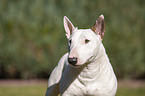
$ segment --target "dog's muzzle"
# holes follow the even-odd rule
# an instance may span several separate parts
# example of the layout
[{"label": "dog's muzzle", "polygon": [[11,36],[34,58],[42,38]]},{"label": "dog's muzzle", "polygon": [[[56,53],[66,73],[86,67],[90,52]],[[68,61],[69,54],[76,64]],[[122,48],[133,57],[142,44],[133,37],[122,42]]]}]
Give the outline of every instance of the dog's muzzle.
[{"label": "dog's muzzle", "polygon": [[75,57],[71,58],[68,58],[68,60],[69,64],[70,64],[74,66],[77,66],[75,65],[77,62],[77,58]]}]

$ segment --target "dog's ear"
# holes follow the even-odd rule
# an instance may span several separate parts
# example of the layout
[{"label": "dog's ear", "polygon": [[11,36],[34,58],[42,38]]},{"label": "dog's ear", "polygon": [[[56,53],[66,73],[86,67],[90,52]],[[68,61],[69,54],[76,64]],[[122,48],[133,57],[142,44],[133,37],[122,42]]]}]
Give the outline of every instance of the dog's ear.
[{"label": "dog's ear", "polygon": [[69,19],[65,16],[64,17],[64,26],[66,33],[67,38],[69,38],[73,31],[74,31],[75,27],[74,26]]},{"label": "dog's ear", "polygon": [[102,15],[100,15],[96,21],[93,27],[92,26],[92,31],[96,32],[95,33],[100,35],[101,37],[101,39],[103,39],[105,31],[105,25],[104,16]]}]

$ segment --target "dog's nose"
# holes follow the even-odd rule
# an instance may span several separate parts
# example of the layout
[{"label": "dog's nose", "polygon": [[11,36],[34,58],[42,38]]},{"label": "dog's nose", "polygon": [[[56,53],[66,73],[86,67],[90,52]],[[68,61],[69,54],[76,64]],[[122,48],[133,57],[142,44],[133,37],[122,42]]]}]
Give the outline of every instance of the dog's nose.
[{"label": "dog's nose", "polygon": [[75,57],[71,58],[68,58],[68,62],[73,65],[74,65],[74,67],[77,62],[77,58]]}]

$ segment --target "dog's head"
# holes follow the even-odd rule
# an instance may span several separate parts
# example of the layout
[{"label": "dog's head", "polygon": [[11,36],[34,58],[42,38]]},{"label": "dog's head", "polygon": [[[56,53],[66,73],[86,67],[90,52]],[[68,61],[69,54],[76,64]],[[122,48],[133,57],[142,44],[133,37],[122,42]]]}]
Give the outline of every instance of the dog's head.
[{"label": "dog's head", "polygon": [[75,67],[79,66],[92,62],[97,55],[99,51],[101,45],[102,39],[104,35],[105,31],[105,27],[104,16],[102,15],[100,15],[98,19],[96,21],[94,25],[91,29],[79,29],[73,25],[69,19],[65,16],[64,17],[64,27],[66,32],[66,36],[68,40],[68,51],[69,55],[68,56],[68,60],[69,64],[70,64]]}]

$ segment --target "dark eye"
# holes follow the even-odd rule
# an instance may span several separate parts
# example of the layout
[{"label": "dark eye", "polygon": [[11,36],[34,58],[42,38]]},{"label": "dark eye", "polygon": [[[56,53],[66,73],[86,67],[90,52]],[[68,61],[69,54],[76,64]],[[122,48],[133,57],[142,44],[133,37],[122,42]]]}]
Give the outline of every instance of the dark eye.
[{"label": "dark eye", "polygon": [[85,44],[89,43],[90,40],[86,39],[85,40]]},{"label": "dark eye", "polygon": [[69,40],[69,44],[71,45],[72,40]]}]

